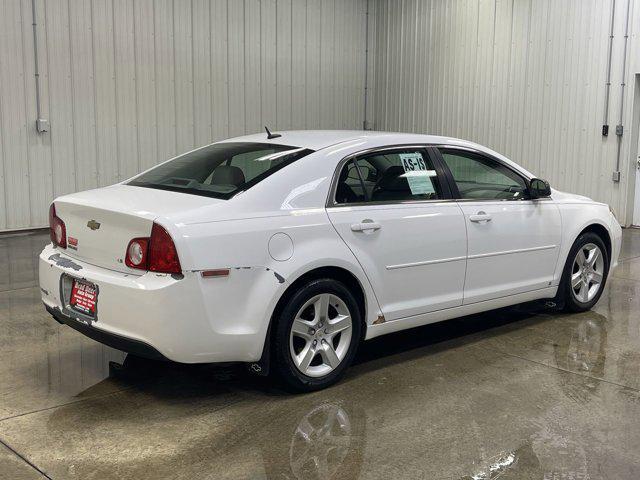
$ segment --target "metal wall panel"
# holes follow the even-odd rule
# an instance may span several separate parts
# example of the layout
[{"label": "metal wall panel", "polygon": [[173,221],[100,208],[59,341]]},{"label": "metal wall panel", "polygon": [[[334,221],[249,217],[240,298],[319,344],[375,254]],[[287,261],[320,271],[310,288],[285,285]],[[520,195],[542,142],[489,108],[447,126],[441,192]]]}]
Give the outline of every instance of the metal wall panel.
[{"label": "metal wall panel", "polygon": [[21,33],[21,21],[23,12],[19,3],[14,2],[5,6],[0,17],[0,30],[5,47],[0,50],[0,83],[4,86],[0,91],[0,127],[2,160],[0,164],[3,168],[2,179],[5,186],[5,192],[3,201],[4,209],[4,220],[8,223],[15,223],[24,218],[29,219],[30,215],[28,203],[23,201],[16,204],[14,209],[9,208],[12,204],[12,199],[18,198],[25,199],[29,185],[29,168],[25,127],[27,120],[27,113],[25,107],[25,79],[23,63],[23,37]]},{"label": "metal wall panel", "polygon": [[[376,55],[373,108],[367,119],[376,129],[420,132],[465,138],[488,146],[504,154],[549,181],[556,188],[586,195],[612,205],[623,223],[629,224],[632,205],[628,205],[634,183],[632,119],[632,100],[636,73],[640,73],[640,0],[632,0],[626,78],[621,77],[627,0],[617,0],[613,49],[611,99],[609,110],[610,135],[606,138],[601,135],[603,117],[611,0],[381,0],[376,3]],[[617,146],[615,127],[618,121],[622,80],[627,83],[623,122],[626,131],[622,139],[621,182],[612,182]]]},{"label": "metal wall panel", "polygon": [[272,130],[315,128],[362,128],[364,116],[366,0],[36,0],[40,78],[42,93],[42,116],[51,121],[50,133],[38,134],[35,129],[36,114],[31,0],[3,0],[0,18],[0,231],[46,226],[48,205],[55,196],[118,182],[179,152],[230,136],[260,131],[266,123]]}]

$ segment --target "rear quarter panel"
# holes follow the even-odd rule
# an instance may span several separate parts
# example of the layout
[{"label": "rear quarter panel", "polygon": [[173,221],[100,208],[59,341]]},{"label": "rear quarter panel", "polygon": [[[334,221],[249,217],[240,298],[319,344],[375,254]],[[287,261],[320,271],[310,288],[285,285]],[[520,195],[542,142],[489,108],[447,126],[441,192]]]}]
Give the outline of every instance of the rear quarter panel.
[{"label": "rear quarter panel", "polygon": [[[199,274],[199,283],[208,319],[213,330],[226,334],[247,335],[264,340],[275,306],[289,285],[304,274],[318,267],[335,266],[346,269],[356,277],[363,288],[367,302],[366,322],[371,323],[380,312],[375,296],[364,272],[352,253],[336,233],[328,218],[325,208],[294,211],[287,215],[220,221],[178,226],[178,233],[181,245],[178,251],[189,257],[187,262],[194,267],[190,270],[197,273],[203,270],[226,268],[230,269],[229,277],[204,278]],[[270,241],[276,233],[281,240],[288,237],[292,246],[290,258],[284,259],[287,255],[274,259],[269,247]],[[263,343],[255,342],[261,349],[251,357],[259,358]]]}]

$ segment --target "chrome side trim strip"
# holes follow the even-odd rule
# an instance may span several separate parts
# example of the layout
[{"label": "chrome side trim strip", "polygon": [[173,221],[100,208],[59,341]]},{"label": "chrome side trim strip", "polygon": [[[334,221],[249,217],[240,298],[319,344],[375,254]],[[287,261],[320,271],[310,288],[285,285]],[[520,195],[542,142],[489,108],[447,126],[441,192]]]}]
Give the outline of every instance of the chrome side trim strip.
[{"label": "chrome side trim strip", "polygon": [[466,260],[466,256],[461,256],[455,257],[434,260],[415,262],[403,264],[385,266],[388,271],[389,270],[405,268],[419,266],[430,265],[444,263],[452,262],[462,260]]},{"label": "chrome side trim strip", "polygon": [[466,256],[453,257],[449,258],[425,261],[413,262],[404,264],[390,265],[386,266],[386,270],[390,270],[421,266],[439,264],[463,260],[467,260],[512,254],[538,251],[554,249],[558,246],[555,245],[548,245],[544,246],[496,252]]},{"label": "chrome side trim strip", "polygon": [[466,259],[473,259],[490,257],[504,255],[529,252],[547,250],[554,249],[558,246],[554,245],[547,245],[545,246],[535,247],[496,252],[485,253],[483,254],[469,255]]}]

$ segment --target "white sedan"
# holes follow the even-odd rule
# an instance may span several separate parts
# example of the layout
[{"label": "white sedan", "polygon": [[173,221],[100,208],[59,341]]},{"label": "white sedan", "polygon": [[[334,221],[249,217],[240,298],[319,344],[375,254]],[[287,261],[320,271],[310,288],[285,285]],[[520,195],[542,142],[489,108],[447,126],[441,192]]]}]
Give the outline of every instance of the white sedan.
[{"label": "white sedan", "polygon": [[560,192],[503,156],[480,145],[456,139],[424,135],[352,131],[293,131],[252,135],[222,141],[183,154],[118,185],[59,197],[50,207],[51,242],[40,255],[39,276],[43,302],[54,318],[101,342],[137,355],[188,363],[213,362],[246,362],[257,373],[275,372],[291,389],[316,390],[336,382],[351,362],[360,342],[383,334],[536,299],[551,299],[571,312],[589,309],[598,301],[611,268],[617,265],[622,229],[607,205],[579,196]]}]

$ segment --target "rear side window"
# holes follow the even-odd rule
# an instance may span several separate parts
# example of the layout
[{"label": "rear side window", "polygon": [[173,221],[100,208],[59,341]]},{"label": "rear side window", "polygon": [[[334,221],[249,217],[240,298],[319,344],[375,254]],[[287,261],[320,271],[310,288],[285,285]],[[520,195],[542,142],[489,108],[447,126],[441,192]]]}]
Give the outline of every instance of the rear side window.
[{"label": "rear side window", "polygon": [[336,186],[336,196],[335,194],[336,203],[342,204],[357,203],[364,202],[366,198],[363,186],[355,161],[349,160],[342,169]]},{"label": "rear side window", "polygon": [[433,165],[423,149],[373,153],[357,158],[346,163],[338,177],[335,200],[337,204],[356,203],[367,201],[374,202],[393,202],[402,201],[433,200],[442,198],[441,187]]},{"label": "rear side window", "polygon": [[509,168],[498,162],[489,158],[469,152],[454,150],[441,149],[441,153],[446,164],[451,172],[460,194],[460,198],[467,199],[490,200],[520,200],[527,197],[527,187],[524,179]]},{"label": "rear side window", "polygon": [[211,145],[180,156],[153,169],[133,179],[128,185],[167,190],[225,199],[230,198],[237,193],[251,187],[287,165],[313,152],[313,150],[282,145],[242,142],[244,143],[223,143]]}]

